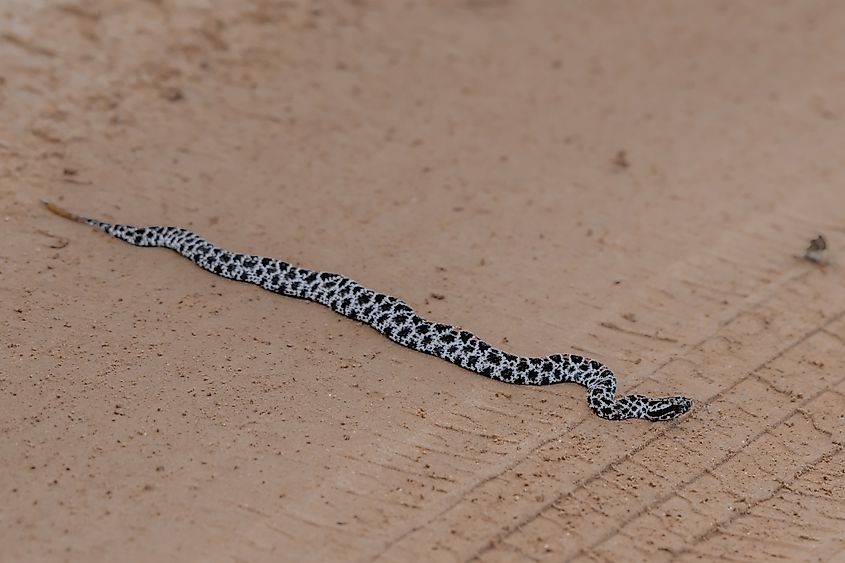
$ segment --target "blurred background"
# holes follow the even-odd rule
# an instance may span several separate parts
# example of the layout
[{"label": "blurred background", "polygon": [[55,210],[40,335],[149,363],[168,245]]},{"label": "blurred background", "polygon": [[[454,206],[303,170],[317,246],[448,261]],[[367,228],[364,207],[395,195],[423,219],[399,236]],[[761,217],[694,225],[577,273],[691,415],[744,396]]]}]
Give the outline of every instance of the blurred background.
[{"label": "blurred background", "polygon": [[[412,2],[5,0],[0,7],[0,331],[4,352],[0,357],[0,559],[8,561],[341,561],[447,561],[749,559],[831,560],[842,556],[844,288],[839,249],[845,247],[845,166],[842,155],[845,108],[845,8],[835,1],[733,2],[514,1],[488,0]],[[620,391],[693,396],[694,412],[672,424],[608,423],[591,415],[577,386],[524,389],[495,383],[388,342],[378,334],[319,307],[212,277],[171,253],[130,247],[48,214],[37,203],[45,196],[79,213],[118,222],[188,226],[224,247],[350,275],[370,287],[400,296],[430,318],[459,325],[516,354],[579,352],[607,362],[618,374]],[[828,245],[822,264],[802,259],[807,244],[821,233]]]}]

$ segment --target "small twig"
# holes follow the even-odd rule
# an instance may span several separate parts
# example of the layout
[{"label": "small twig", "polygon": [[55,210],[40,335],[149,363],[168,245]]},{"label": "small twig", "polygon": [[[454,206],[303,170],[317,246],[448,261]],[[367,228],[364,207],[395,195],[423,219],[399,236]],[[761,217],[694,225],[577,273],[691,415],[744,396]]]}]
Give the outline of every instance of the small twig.
[{"label": "small twig", "polygon": [[827,242],[824,236],[820,234],[816,238],[811,240],[804,254],[804,259],[805,259],[814,263],[822,263],[825,259],[825,251],[827,248]]},{"label": "small twig", "polygon": [[50,248],[59,249],[66,247],[69,243],[69,239],[56,235],[55,235],[43,230],[39,229],[36,231],[41,234],[50,238],[54,239],[56,242],[48,245]]}]

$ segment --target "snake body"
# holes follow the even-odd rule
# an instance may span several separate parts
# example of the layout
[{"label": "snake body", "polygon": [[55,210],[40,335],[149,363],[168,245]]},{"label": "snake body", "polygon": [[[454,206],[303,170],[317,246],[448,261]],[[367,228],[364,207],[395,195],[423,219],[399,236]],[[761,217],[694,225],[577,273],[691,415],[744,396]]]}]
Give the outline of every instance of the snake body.
[{"label": "snake body", "polygon": [[448,324],[436,323],[424,319],[410,306],[399,298],[374,291],[343,275],[300,268],[277,259],[226,251],[185,228],[159,226],[139,227],[110,223],[73,214],[52,203],[44,202],[49,210],[65,218],[89,225],[136,246],[170,248],[206,270],[225,278],[252,283],[272,292],[321,303],[342,315],[369,325],[389,339],[403,346],[441,358],[466,369],[496,380],[512,384],[539,385],[573,382],[587,387],[587,404],[596,415],[611,420],[638,418],[654,421],[669,420],[687,412],[693,403],[682,396],[654,398],[631,394],[616,399],[616,379],[611,370],[598,361],[577,354],[557,354],[539,357],[518,356],[495,348],[471,333]]}]

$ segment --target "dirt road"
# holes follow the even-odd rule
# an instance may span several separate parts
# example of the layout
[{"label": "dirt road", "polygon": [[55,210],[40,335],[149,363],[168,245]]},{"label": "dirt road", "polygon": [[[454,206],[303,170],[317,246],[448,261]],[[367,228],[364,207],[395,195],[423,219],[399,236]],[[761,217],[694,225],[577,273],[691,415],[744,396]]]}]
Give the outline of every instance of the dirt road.
[{"label": "dirt road", "polygon": [[[140,2],[8,0],[0,8],[0,433],[0,561],[542,561],[845,560],[845,71],[845,9],[837,2],[724,3],[720,2],[510,2],[506,0],[289,2]],[[46,213],[37,201],[46,196],[75,211],[121,222],[188,226],[227,248],[275,256],[312,268],[343,272],[374,288],[402,297],[429,317],[461,326],[516,354],[575,352],[601,359],[617,372],[621,391],[691,396],[693,412],[671,423],[609,422],[591,415],[578,385],[526,388],[499,384],[391,343],[374,331],[320,307],[212,276],[170,251],[138,249]],[[818,233],[828,240],[826,265],[799,258]]]}]

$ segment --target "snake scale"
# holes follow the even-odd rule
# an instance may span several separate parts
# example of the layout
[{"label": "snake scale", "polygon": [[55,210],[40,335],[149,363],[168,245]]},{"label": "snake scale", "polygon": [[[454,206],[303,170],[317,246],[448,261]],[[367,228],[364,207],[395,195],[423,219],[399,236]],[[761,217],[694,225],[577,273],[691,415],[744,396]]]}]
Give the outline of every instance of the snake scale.
[{"label": "snake scale", "polygon": [[587,387],[587,404],[595,414],[609,420],[636,418],[657,421],[673,419],[691,409],[692,400],[681,396],[654,398],[638,395],[627,395],[616,399],[616,379],[611,370],[598,361],[577,354],[556,354],[540,357],[517,356],[495,348],[469,332],[448,324],[436,323],[424,319],[410,306],[398,298],[374,291],[343,275],[300,268],[277,259],[226,251],[187,229],[161,226],[137,227],[110,223],[73,214],[54,204],[44,201],[47,208],[57,215],[92,226],[112,236],[137,246],[165,247],[174,250],[204,269],[223,277],[251,283],[273,292],[320,303],[345,316],[369,325],[389,339],[403,346],[441,358],[466,369],[496,380],[512,384],[539,385],[573,382]]}]

